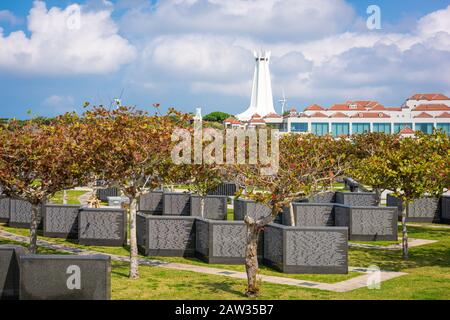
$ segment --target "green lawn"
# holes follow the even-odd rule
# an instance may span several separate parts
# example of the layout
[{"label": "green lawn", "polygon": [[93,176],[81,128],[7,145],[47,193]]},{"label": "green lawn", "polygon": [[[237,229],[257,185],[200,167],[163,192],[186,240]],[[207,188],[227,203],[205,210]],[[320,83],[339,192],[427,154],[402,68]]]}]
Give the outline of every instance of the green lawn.
[{"label": "green lawn", "polygon": [[[409,237],[424,239],[439,240],[436,243],[410,249],[410,260],[404,261],[401,257],[401,251],[395,251],[351,248],[349,252],[349,265],[354,266],[365,267],[376,265],[384,270],[402,271],[409,274],[383,283],[380,290],[371,290],[364,288],[344,293],[338,293],[298,287],[263,283],[261,299],[450,299],[450,229],[429,229],[418,227],[409,227]],[[132,281],[127,278],[129,265],[113,261],[112,276],[112,299],[245,299],[242,293],[245,287],[245,281],[226,277],[201,274],[187,271],[180,271],[159,267],[140,267],[141,279]],[[334,282],[354,276],[353,272],[349,275],[291,275],[302,279],[325,282]],[[89,247],[94,250],[119,254],[128,254],[127,248]],[[156,259],[195,264],[205,264],[195,259],[173,258],[163,258],[159,257]],[[29,231],[22,229],[13,229],[0,225],[0,228],[19,234],[27,235]],[[243,266],[210,265],[216,267],[221,267],[232,270],[243,270]],[[260,273],[267,274],[282,275],[272,270],[263,267]],[[78,246],[77,244],[54,238],[52,241]],[[2,238],[0,243],[7,243]],[[53,253],[48,251],[44,253]]]},{"label": "green lawn", "polygon": [[[67,195],[67,204],[75,204],[73,205],[80,204],[80,203],[78,199],[83,194],[87,193],[87,191],[75,190],[68,190],[66,191]],[[50,199],[51,202],[55,204],[63,204],[63,191],[60,191],[56,193],[54,197]]]}]

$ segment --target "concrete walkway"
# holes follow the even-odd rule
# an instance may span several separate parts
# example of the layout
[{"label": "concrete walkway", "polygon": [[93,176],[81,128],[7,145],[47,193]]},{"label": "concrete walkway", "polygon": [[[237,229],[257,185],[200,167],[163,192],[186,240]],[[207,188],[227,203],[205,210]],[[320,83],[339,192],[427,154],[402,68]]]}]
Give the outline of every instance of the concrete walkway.
[{"label": "concrete walkway", "polygon": [[[363,275],[343,281],[335,283],[325,283],[274,276],[260,275],[261,280],[265,282],[284,285],[288,285],[337,292],[346,292],[365,287],[374,276],[373,272],[367,269],[350,267],[348,271],[359,272]],[[246,279],[246,273],[242,272],[196,265],[177,263],[166,262],[158,260],[143,259],[139,259],[139,264],[141,265],[166,268],[200,273],[213,275],[224,276],[240,279]],[[63,245],[51,243],[43,240],[38,240],[38,246],[63,252],[80,255],[101,254],[110,256],[112,260],[125,262],[129,262],[129,257],[81,249]],[[0,229],[0,237],[17,242],[27,243],[29,241],[28,237],[13,234],[9,232]],[[381,282],[407,274],[402,272],[380,271],[378,276]]]},{"label": "concrete walkway", "polygon": [[[378,245],[367,244],[353,243],[349,243],[349,247],[360,248],[368,249],[387,250],[400,250],[403,248],[402,247],[401,243],[384,246]],[[408,241],[408,245],[410,248],[429,244],[438,242],[435,240],[419,239],[409,238]],[[401,242],[401,239],[398,240]]]},{"label": "concrete walkway", "polygon": [[77,198],[82,206],[86,206],[88,203],[88,201],[94,193],[94,190],[92,189],[84,189],[82,190],[87,192]]}]

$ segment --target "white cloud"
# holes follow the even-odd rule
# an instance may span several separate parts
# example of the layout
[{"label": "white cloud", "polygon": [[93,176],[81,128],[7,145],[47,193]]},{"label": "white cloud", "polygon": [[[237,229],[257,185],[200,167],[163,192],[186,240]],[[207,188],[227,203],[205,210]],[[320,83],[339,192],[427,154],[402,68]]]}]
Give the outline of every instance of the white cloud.
[{"label": "white cloud", "polygon": [[354,9],[343,0],[249,0],[163,0],[152,6],[141,4],[131,9],[122,18],[122,28],[129,34],[145,37],[156,34],[203,33],[228,34],[252,37],[258,39],[270,39],[277,41],[284,39],[293,40],[318,37],[343,31],[352,25],[355,21]]},{"label": "white cloud", "polygon": [[420,33],[429,35],[434,34],[441,31],[446,32],[450,32],[450,4],[446,9],[438,10],[427,15],[421,18],[418,23],[418,29]]},{"label": "white cloud", "polygon": [[[53,7],[47,11],[45,3],[41,1],[35,1],[28,17],[28,26],[31,36],[27,37],[23,31],[14,32],[7,36],[0,34],[0,68],[47,74],[86,74],[105,73],[117,70],[123,65],[133,60],[135,56],[135,49],[128,41],[117,34],[118,29],[111,17],[111,9],[105,9],[94,11],[89,11],[84,8],[77,5],[71,5],[64,9]],[[81,15],[77,16],[77,11],[81,8]]]},{"label": "white cloud", "polygon": [[42,103],[42,107],[43,106],[47,108],[51,108],[54,112],[63,113],[61,112],[71,111],[76,109],[75,104],[75,102],[74,98],[70,95],[59,95],[53,94],[45,99]]},{"label": "white cloud", "polygon": [[15,16],[11,11],[7,10],[0,10],[0,23],[5,22],[11,25],[16,25],[21,23],[21,19]]}]

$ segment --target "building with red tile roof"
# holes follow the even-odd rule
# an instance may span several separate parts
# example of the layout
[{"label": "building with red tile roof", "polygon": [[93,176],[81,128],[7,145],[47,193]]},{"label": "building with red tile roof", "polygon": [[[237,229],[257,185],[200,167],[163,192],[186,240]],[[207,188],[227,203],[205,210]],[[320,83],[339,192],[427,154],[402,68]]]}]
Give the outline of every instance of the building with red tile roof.
[{"label": "building with red tile roof", "polygon": [[377,101],[369,100],[350,100],[343,103],[336,103],[327,108],[316,104],[312,104],[306,107],[303,112],[297,112],[296,108],[292,108],[283,116],[271,113],[262,118],[258,115],[253,115],[247,124],[252,126],[268,124],[275,124],[280,130],[288,132],[310,132],[321,135],[329,133],[336,137],[344,136],[358,133],[375,132],[413,134],[415,130],[427,133],[433,132],[433,128],[444,130],[450,134],[450,100],[446,95],[439,93],[429,93],[425,94],[416,94],[407,99],[401,106],[387,107]]}]

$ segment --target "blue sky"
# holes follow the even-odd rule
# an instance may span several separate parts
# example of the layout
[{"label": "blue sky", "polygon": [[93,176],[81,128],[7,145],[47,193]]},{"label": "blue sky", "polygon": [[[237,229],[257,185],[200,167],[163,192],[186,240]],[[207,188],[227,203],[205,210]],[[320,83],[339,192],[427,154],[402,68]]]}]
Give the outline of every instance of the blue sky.
[{"label": "blue sky", "polygon": [[[369,1],[331,0],[164,0],[160,1],[136,0],[52,0],[42,1],[20,0],[1,0],[0,8],[0,117],[26,117],[29,109],[37,115],[52,115],[71,110],[80,110],[84,101],[107,105],[123,91],[124,103],[147,109],[156,102],[190,112],[200,105],[205,112],[220,110],[235,114],[245,110],[249,103],[253,70],[252,49],[272,50],[271,72],[275,101],[285,90],[289,105],[301,109],[314,102],[325,106],[352,99],[378,100],[387,106],[400,105],[406,97],[417,92],[442,92],[450,95],[450,1],[392,0]],[[366,26],[366,9],[373,3],[381,8],[381,30],[369,30]]]}]

